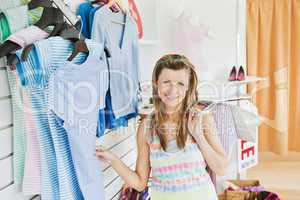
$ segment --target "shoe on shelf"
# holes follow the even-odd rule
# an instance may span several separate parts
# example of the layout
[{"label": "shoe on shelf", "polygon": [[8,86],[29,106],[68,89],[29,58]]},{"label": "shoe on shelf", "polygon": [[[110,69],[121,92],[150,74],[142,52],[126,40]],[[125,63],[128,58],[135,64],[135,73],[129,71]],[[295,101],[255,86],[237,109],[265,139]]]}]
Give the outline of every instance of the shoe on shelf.
[{"label": "shoe on shelf", "polygon": [[228,80],[231,81],[236,81],[237,79],[237,71],[235,66],[234,65],[230,73]]},{"label": "shoe on shelf", "polygon": [[238,72],[237,79],[238,81],[242,81],[245,80],[245,72],[242,66],[241,65]]}]

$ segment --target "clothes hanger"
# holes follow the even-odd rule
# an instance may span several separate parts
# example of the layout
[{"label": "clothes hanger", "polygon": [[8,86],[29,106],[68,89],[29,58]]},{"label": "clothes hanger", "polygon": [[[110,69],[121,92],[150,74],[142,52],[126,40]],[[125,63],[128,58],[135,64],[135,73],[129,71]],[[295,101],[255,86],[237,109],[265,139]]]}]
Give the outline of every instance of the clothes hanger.
[{"label": "clothes hanger", "polygon": [[16,55],[16,54],[9,53],[6,57],[8,65],[9,66],[11,70],[15,70],[17,68],[15,67],[20,61],[19,59]]},{"label": "clothes hanger", "polygon": [[115,4],[118,6],[123,13],[126,13],[126,10],[124,5],[122,1],[123,0],[109,0],[108,3],[109,8],[110,7],[114,5]]},{"label": "clothes hanger", "polygon": [[41,17],[34,25],[44,30],[46,28],[53,25],[54,27],[53,31],[50,33],[50,37],[52,34],[52,36],[57,34],[61,28],[62,24],[66,23],[65,22],[63,13],[57,8],[51,7],[45,7],[44,9]]},{"label": "clothes hanger", "polygon": [[[45,7],[44,9],[41,18],[33,25],[38,27],[43,30],[46,29],[48,27],[53,25],[54,27],[52,31],[49,35],[49,37],[55,36],[59,34],[59,33],[65,26],[64,16],[62,12],[57,8],[51,7]],[[27,46],[26,46],[22,52],[22,56],[21,54],[22,61],[26,61],[30,52],[34,45],[32,44]]]},{"label": "clothes hanger", "polygon": [[80,53],[84,53],[88,55],[89,54],[89,50],[85,41],[80,39],[81,40],[77,40],[74,44],[74,49],[72,53],[68,59],[66,60],[71,61]]},{"label": "clothes hanger", "polygon": [[43,8],[48,7],[52,7],[52,2],[49,0],[31,0],[27,5],[29,10],[32,10],[39,7],[45,7]]},{"label": "clothes hanger", "polygon": [[[113,5],[117,5],[119,7],[123,14],[127,15],[127,13],[122,1],[123,0],[108,0],[108,4],[107,2],[108,7],[112,7]],[[121,25],[125,25],[125,23],[123,22],[115,21],[113,20],[110,22]]]},{"label": "clothes hanger", "polygon": [[85,40],[85,38],[81,33],[79,30],[81,30],[81,23],[80,21],[74,26],[70,26],[72,25],[65,24],[64,28],[60,31],[59,36],[63,38],[64,39],[69,40],[73,42],[75,42],[79,40]]},{"label": "clothes hanger", "polygon": [[[66,60],[71,61],[81,52],[84,53],[89,54],[89,50],[86,44],[85,39],[86,39],[81,33],[79,30],[81,30],[81,27],[82,25],[80,21],[75,26],[67,25],[65,29],[61,31],[60,36],[65,39],[68,40],[72,41],[74,44],[74,50],[68,59]],[[109,51],[106,47],[104,47],[104,51],[107,57],[111,57],[111,55]]]},{"label": "clothes hanger", "polygon": [[[84,53],[88,55],[89,55],[89,50],[85,41],[86,40],[80,39],[76,41],[75,41],[74,45],[74,49],[72,53],[68,59],[66,60],[71,61],[80,53]],[[108,58],[112,56],[111,55],[108,49],[105,46],[104,51],[104,52]]]},{"label": "clothes hanger", "polygon": [[22,49],[20,48],[22,47],[17,44],[9,40],[7,40],[3,42],[0,46],[0,58],[1,58],[7,55],[11,52],[13,52],[19,49]]},{"label": "clothes hanger", "polygon": [[85,42],[85,38],[81,33],[79,30],[81,30],[81,27],[82,25],[80,21],[74,26],[73,26],[66,24],[59,34],[59,36],[63,38],[64,39],[69,40],[74,43],[74,49],[72,53],[68,59],[66,60],[71,61],[81,52],[84,53],[89,54],[89,50],[86,43]]},{"label": "clothes hanger", "polygon": [[4,17],[5,19],[5,16],[3,12],[1,12],[0,15],[0,19],[1,21]]},{"label": "clothes hanger", "polygon": [[[92,5],[97,4],[105,5],[106,4],[110,1],[107,0],[95,0],[91,2]],[[117,6],[115,5],[113,5],[109,8],[114,12],[119,12],[119,10]]]},{"label": "clothes hanger", "polygon": [[[40,28],[40,29],[44,29],[50,25],[54,25],[54,30],[50,33],[49,37],[56,35],[63,26],[64,22],[64,18],[62,13],[59,9],[51,7],[44,7],[44,9],[41,17],[39,21],[34,24],[36,26]],[[7,55],[11,52],[21,49],[21,46],[11,41],[7,40],[5,42],[0,45],[0,58],[1,58]],[[45,3],[49,1],[43,0],[39,3],[39,1],[33,0],[31,6],[30,4],[30,8],[35,8],[33,7],[38,6],[39,7],[44,5],[47,6],[52,5]],[[23,52],[22,53],[22,60],[26,60],[28,56],[29,52],[32,48],[32,44],[31,47],[25,48]],[[8,65],[12,65],[10,64],[15,63],[20,59],[18,59],[12,54],[8,60]]]}]

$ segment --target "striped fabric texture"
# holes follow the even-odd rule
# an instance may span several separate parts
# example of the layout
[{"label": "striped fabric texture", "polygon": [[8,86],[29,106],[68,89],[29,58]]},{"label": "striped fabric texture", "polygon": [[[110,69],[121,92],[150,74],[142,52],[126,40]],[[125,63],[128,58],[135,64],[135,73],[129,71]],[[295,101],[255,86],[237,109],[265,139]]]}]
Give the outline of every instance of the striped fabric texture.
[{"label": "striped fabric texture", "polygon": [[[233,116],[230,106],[225,103],[218,103],[211,106],[211,111],[210,111],[214,119],[216,127],[217,133],[219,137],[221,144],[228,156],[231,157],[231,156],[233,149],[237,143],[238,139]],[[216,188],[218,187],[217,179],[217,175],[210,169],[208,169],[211,178]]]},{"label": "striped fabric texture", "polygon": [[10,89],[12,97],[13,120],[13,148],[14,154],[13,158],[14,182],[19,185],[21,185],[23,181],[26,146],[26,141],[24,121],[23,102],[22,92],[22,88],[20,87],[17,75],[15,71],[11,71],[9,67],[7,67],[7,72]]},{"label": "striped fabric texture", "polygon": [[[48,111],[48,81],[50,76],[57,68],[62,67],[73,50],[73,46],[71,42],[58,37],[54,37],[35,43],[35,49],[31,51],[28,61],[24,62],[17,67],[22,84],[28,88],[28,93],[31,98],[31,103],[35,114],[34,115],[39,128],[40,145],[42,150],[42,178],[43,182],[42,189],[42,195],[43,199],[51,200],[62,199],[70,200],[83,199],[83,197],[79,187],[73,163],[67,135],[60,121],[57,121],[54,115]],[[75,64],[84,61],[84,55],[78,56],[74,59]],[[17,52],[19,57],[21,52]]]},{"label": "striped fabric texture", "polygon": [[79,65],[69,62],[63,67],[59,68],[56,72],[52,74],[49,83],[49,104],[50,108],[57,116],[56,123],[56,127],[62,127],[60,121],[64,121],[63,126],[67,132],[68,139],[71,150],[73,162],[78,180],[84,199],[95,200],[104,199],[104,194],[103,175],[101,169],[101,161],[94,156],[95,152],[96,130],[99,109],[103,109],[105,105],[105,95],[108,88],[108,71],[106,59],[104,56],[104,46],[87,39],[86,43],[89,49],[89,55],[83,64]]},{"label": "striped fabric texture", "polygon": [[[22,190],[24,194],[29,195],[41,194],[41,173],[40,148],[38,140],[38,132],[35,121],[34,121],[32,112],[31,105],[28,95],[25,90],[22,90],[23,94],[24,112],[24,120],[26,135],[26,147],[24,173],[24,177],[22,186]],[[7,40],[12,40],[19,45],[24,47],[34,42],[42,39],[47,37],[48,35],[47,33],[35,26],[31,26],[15,33],[10,36]],[[30,35],[31,37],[25,38],[26,35]],[[20,82],[17,83],[20,84]]]},{"label": "striped fabric texture", "polygon": [[[9,67],[7,67],[7,75],[12,97],[13,123],[13,147],[14,155],[13,157],[14,183],[18,185],[22,185],[24,180],[25,157],[27,150],[26,141],[26,131],[24,119],[23,95],[23,91],[21,87],[19,82],[18,77],[15,71],[11,71]],[[28,26],[27,10],[27,6],[20,6],[21,2],[16,0],[4,1],[1,0],[0,8],[2,13],[4,11],[5,17],[1,21],[1,41],[5,40],[10,34],[22,29]],[[21,16],[21,20],[17,18]],[[2,59],[5,64],[5,59]]]},{"label": "striped fabric texture", "polygon": [[168,145],[168,149],[172,149],[172,151],[163,151],[160,145],[159,137],[154,132],[149,141],[150,151],[150,161],[152,172],[152,177],[150,186],[151,190],[151,200],[183,200],[181,199],[197,200],[202,199],[217,200],[216,192],[214,186],[206,169],[206,164],[201,152],[199,149],[197,144],[189,137],[185,148],[181,150],[177,147],[176,140],[170,141]]},{"label": "striped fabric texture", "polygon": [[26,134],[26,146],[27,148],[25,156],[24,178],[23,181],[22,190],[25,195],[33,195],[41,193],[41,168],[40,147],[38,137],[38,129],[35,121],[33,117],[32,108],[30,100],[25,90],[23,90],[24,113],[24,119]]},{"label": "striped fabric texture", "polygon": [[[48,120],[47,115],[45,96],[43,88],[38,86],[36,80],[33,75],[34,67],[38,68],[39,67],[33,55],[36,52],[32,50],[29,56],[27,61],[22,62],[17,65],[17,69],[20,80],[24,89],[28,95],[31,104],[32,114],[39,133],[38,137],[41,151],[41,175],[42,179],[41,192],[43,199],[50,200],[59,200],[59,189],[56,164],[56,158],[51,134]],[[17,51],[17,55],[20,57],[22,52]]]}]

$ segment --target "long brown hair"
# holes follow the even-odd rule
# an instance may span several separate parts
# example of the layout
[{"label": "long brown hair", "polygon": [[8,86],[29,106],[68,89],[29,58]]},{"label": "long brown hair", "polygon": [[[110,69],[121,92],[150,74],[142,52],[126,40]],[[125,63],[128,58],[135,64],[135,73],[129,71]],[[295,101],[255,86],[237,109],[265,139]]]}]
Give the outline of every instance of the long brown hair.
[{"label": "long brown hair", "polygon": [[159,97],[158,92],[158,79],[163,69],[179,70],[186,69],[189,74],[189,81],[188,90],[186,91],[186,95],[181,104],[178,112],[177,113],[178,119],[176,123],[178,128],[176,137],[177,145],[182,150],[185,146],[188,134],[187,123],[189,107],[193,102],[197,101],[197,89],[198,81],[194,66],[192,64],[185,56],[176,54],[169,54],[164,56],[157,61],[154,69],[152,78],[153,96],[154,107],[155,109],[152,121],[154,125],[154,129],[160,140],[160,144],[164,151],[166,151],[167,141],[164,135],[164,133],[161,129],[163,123],[167,120],[167,116],[164,110],[164,105]]}]

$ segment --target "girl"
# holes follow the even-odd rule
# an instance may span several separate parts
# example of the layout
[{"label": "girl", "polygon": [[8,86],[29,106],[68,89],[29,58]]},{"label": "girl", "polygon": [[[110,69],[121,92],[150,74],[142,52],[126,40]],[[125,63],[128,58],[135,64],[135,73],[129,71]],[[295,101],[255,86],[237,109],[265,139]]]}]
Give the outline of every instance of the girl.
[{"label": "girl", "polygon": [[143,191],[148,184],[150,171],[151,171],[151,182],[150,191],[151,200],[197,200],[201,199],[208,200],[217,200],[217,195],[209,175],[206,170],[206,164],[218,175],[223,175],[228,164],[228,158],[215,132],[211,115],[201,110],[201,107],[192,105],[197,101],[197,77],[193,66],[186,57],[180,55],[173,54],[165,56],[158,60],[154,69],[152,81],[153,87],[154,106],[155,108],[152,115],[142,120],[138,128],[137,137],[138,155],[136,163],[136,170],[133,171],[129,168],[115,155],[111,152],[98,147],[95,154],[101,159],[110,162],[112,166],[123,179],[127,185],[139,191]]}]

